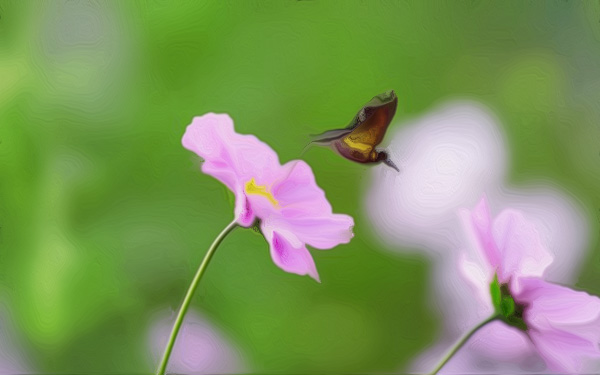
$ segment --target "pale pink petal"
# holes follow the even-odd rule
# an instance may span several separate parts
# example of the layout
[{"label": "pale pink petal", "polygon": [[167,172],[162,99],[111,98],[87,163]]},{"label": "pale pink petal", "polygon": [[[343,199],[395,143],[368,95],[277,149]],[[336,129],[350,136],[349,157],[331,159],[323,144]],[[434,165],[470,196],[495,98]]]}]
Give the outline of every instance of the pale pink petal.
[{"label": "pale pink petal", "polygon": [[492,314],[494,310],[489,289],[494,276],[494,271],[484,262],[475,262],[467,258],[466,254],[462,253],[459,258],[457,264],[458,271],[465,280],[469,281],[473,289],[464,292],[469,294],[471,296],[476,297],[480,305],[486,307],[488,311],[488,315]]},{"label": "pale pink petal", "polygon": [[282,215],[288,217],[305,216],[307,212],[314,216],[321,214],[332,214],[332,208],[325,196],[324,192],[317,184],[310,166],[303,161],[296,160],[286,163],[282,167],[278,177],[272,186],[272,191],[280,206]]},{"label": "pale pink petal", "polygon": [[237,182],[243,185],[253,177],[260,183],[264,180],[273,180],[273,174],[280,166],[277,155],[269,146],[252,135],[245,135],[239,134],[234,131],[232,118],[225,114],[218,114],[210,113],[203,116],[195,117],[192,123],[187,128],[182,141],[184,147],[196,153],[205,160],[202,166],[202,171],[213,176],[232,188],[232,182]]},{"label": "pale pink petal", "polygon": [[541,277],[548,266],[552,263],[553,257],[543,245],[534,224],[525,219],[522,214],[518,211],[508,209],[503,211],[495,220],[493,229],[494,239],[501,258],[502,265],[498,270],[498,277],[501,282],[506,282],[512,280],[511,290],[516,293],[520,292],[519,278],[532,276],[535,277]]},{"label": "pale pink petal", "polygon": [[[544,368],[543,361],[536,355],[536,351],[531,342],[524,333],[499,321],[488,324],[477,332],[473,336],[461,350],[463,355],[456,359],[453,373],[470,373],[474,374],[491,373],[525,373],[533,371],[538,372]],[[440,373],[451,373],[451,367]],[[462,362],[458,359],[462,356]]]},{"label": "pale pink petal", "polygon": [[532,331],[529,334],[539,353],[553,372],[570,373],[581,373],[585,361],[584,360],[591,357],[598,357],[598,345],[571,333],[557,330],[542,332]]},{"label": "pale pink petal", "polygon": [[294,246],[287,238],[275,231],[272,231],[262,226],[263,232],[270,245],[270,252],[273,260],[278,267],[287,272],[303,275],[308,275],[320,283],[319,276],[313,259],[309,252],[304,245],[300,243],[295,244],[299,246]]},{"label": "pale pink petal", "polygon": [[327,200],[323,191],[316,183],[314,176],[310,167],[304,161],[294,161],[285,164],[279,180],[273,184],[272,190],[275,198],[279,203],[280,207],[279,216],[274,218],[272,224],[293,232],[301,241],[319,249],[330,249],[342,243],[348,243],[353,236],[352,229],[354,222],[351,216],[339,214],[333,214],[331,206]]},{"label": "pale pink petal", "polygon": [[521,293],[514,296],[519,301],[527,304],[524,317],[527,323],[532,329],[541,333],[558,331],[565,332],[575,335],[582,339],[594,344],[596,348],[596,355],[600,356],[600,349],[598,345],[600,341],[600,298],[581,291],[576,291],[566,287],[546,282],[536,278],[526,278],[521,280],[523,289]]},{"label": "pale pink petal", "polygon": [[244,227],[248,227],[252,225],[256,219],[256,215],[251,204],[247,196],[241,188],[238,188],[236,194],[235,210],[234,211],[237,223]]},{"label": "pale pink petal", "polygon": [[522,362],[524,355],[530,356],[534,355],[534,349],[532,343],[523,332],[516,328],[511,327],[500,321],[496,321],[490,323],[473,337],[470,341],[470,349],[477,353],[478,355],[502,362]]},{"label": "pale pink petal", "polygon": [[351,240],[353,236],[352,229],[354,222],[351,216],[340,214],[331,214],[323,217],[300,219],[289,219],[285,227],[289,228],[301,241],[313,247],[320,249],[330,249],[340,244],[347,243]]},{"label": "pale pink petal", "polygon": [[[539,374],[546,366],[529,339],[524,333],[499,321],[488,324],[477,331],[440,371],[439,374],[524,374],[533,372]],[[411,369],[411,373],[418,373],[423,374],[430,373],[448,351],[454,346],[462,335],[452,340],[446,340],[421,357]]]},{"label": "pale pink petal", "polygon": [[470,222],[473,233],[478,242],[478,244],[493,269],[497,269],[502,262],[496,246],[492,232],[492,225],[489,207],[485,195],[473,210],[470,216]]},{"label": "pale pink petal", "polygon": [[235,192],[236,187],[239,183],[239,176],[232,153],[227,146],[226,141],[235,137],[232,119],[228,115],[210,113],[203,116],[195,117],[192,123],[187,127],[181,142],[185,148],[196,153],[204,160],[202,164],[202,171],[214,177],[223,183],[231,190]]}]

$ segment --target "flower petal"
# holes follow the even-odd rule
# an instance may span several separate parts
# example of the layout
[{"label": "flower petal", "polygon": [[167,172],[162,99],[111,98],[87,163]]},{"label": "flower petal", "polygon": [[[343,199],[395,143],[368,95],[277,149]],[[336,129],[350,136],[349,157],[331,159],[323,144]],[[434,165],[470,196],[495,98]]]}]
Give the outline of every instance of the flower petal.
[{"label": "flower petal", "polygon": [[515,293],[519,293],[520,289],[519,277],[541,277],[546,269],[553,261],[553,257],[542,244],[538,233],[534,224],[524,218],[521,212],[510,209],[506,209],[494,220],[493,233],[497,248],[501,257],[502,266],[498,270],[498,277],[501,282],[512,280],[511,290]]},{"label": "flower petal", "polygon": [[333,214],[331,206],[327,200],[322,189],[317,185],[311,168],[304,161],[293,161],[283,165],[284,171],[278,181],[273,184],[272,190],[274,195],[281,207],[279,214],[271,219],[270,225],[291,231],[303,242],[320,249],[330,249],[341,243],[348,243],[353,236],[352,229],[354,222],[351,216],[340,214]]},{"label": "flower petal", "polygon": [[473,288],[473,290],[464,291],[465,293],[469,293],[470,296],[477,297],[481,308],[485,307],[489,316],[494,310],[490,294],[490,283],[494,276],[494,270],[491,269],[487,263],[472,261],[464,253],[461,254],[457,263],[458,271],[465,280],[468,280]]},{"label": "flower petal", "polygon": [[313,172],[308,164],[303,161],[298,160],[294,160],[283,165],[276,182],[273,183],[272,192],[279,203],[281,207],[282,214],[287,217],[304,216],[308,213],[312,215],[323,214],[332,214],[332,208],[325,196],[324,192],[316,183]]},{"label": "flower petal", "polygon": [[234,214],[235,214],[236,220],[241,226],[248,227],[254,223],[256,216],[252,206],[246,194],[242,190],[238,188],[236,194],[236,198]]},{"label": "flower petal", "polygon": [[532,324],[539,330],[560,330],[572,332],[591,341],[600,343],[600,298],[581,291],[576,291],[560,285],[553,284],[537,278],[522,279],[523,291],[515,297],[519,300],[529,304],[526,313],[527,322]]},{"label": "flower petal", "polygon": [[235,132],[232,119],[226,114],[207,113],[206,115],[194,118],[192,123],[187,128],[182,141],[184,147],[196,153],[205,160],[202,171],[221,180],[219,176],[225,173],[234,175],[239,182],[245,183],[252,178],[256,179],[259,184],[264,180],[272,180],[272,172],[280,168],[277,154],[266,144],[252,135],[243,135]]},{"label": "flower petal", "polygon": [[307,274],[317,281],[320,282],[320,281],[313,258],[303,244],[298,247],[294,247],[287,238],[275,231],[263,228],[263,232],[270,245],[270,250],[272,258],[276,265],[287,272],[303,275]]},{"label": "flower petal", "polygon": [[341,214],[331,214],[326,216],[302,219],[289,219],[286,226],[298,237],[300,241],[318,249],[330,249],[340,244],[349,242],[353,238],[352,228],[354,224],[352,217]]},{"label": "flower petal", "polygon": [[600,358],[600,349],[598,345],[600,341],[600,298],[562,286],[549,283],[537,278],[525,278],[521,280],[522,286],[522,292],[516,296],[519,302],[528,304],[523,317],[530,328],[530,334],[541,354],[555,370],[577,372],[581,370],[580,365],[585,358]]},{"label": "flower petal", "polygon": [[551,331],[542,333],[533,331],[530,335],[535,344],[538,351],[547,364],[550,369],[554,372],[581,373],[583,368],[584,358],[598,356],[598,350],[597,346],[588,341],[570,333],[562,331]]},{"label": "flower petal", "polygon": [[470,235],[477,239],[477,242],[482,252],[493,269],[497,269],[502,264],[502,260],[496,246],[492,232],[492,226],[490,212],[486,197],[484,196],[473,210],[467,218],[467,222],[465,226]]},{"label": "flower petal", "polygon": [[202,165],[202,171],[214,177],[226,185],[230,190],[235,191],[239,178],[232,153],[227,146],[227,140],[234,138],[233,120],[227,115],[210,113],[203,116],[195,117],[192,123],[187,127],[181,142],[185,148],[195,153],[205,160]]}]

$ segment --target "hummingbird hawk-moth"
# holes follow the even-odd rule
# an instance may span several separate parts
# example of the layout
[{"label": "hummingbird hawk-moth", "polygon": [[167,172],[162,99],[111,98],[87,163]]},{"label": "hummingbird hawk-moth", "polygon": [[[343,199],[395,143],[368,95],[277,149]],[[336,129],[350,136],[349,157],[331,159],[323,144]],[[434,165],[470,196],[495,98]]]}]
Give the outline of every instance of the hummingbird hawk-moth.
[{"label": "hummingbird hawk-moth", "polygon": [[387,152],[374,149],[382,142],[386,131],[396,111],[398,100],[393,90],[391,90],[374,97],[368,103],[364,105],[346,128],[331,130],[318,135],[313,136],[312,143],[331,147],[340,155],[349,160],[364,164],[383,163],[398,171],[398,167],[390,160]]}]

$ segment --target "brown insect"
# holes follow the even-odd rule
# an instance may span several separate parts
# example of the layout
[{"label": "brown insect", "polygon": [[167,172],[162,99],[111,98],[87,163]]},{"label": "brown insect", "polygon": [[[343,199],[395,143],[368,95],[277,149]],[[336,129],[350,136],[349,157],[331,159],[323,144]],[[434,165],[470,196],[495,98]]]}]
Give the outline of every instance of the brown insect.
[{"label": "brown insect", "polygon": [[386,131],[396,111],[398,100],[393,90],[391,90],[376,96],[364,106],[360,110],[347,127],[343,129],[331,130],[318,135],[313,136],[312,143],[325,146],[330,146],[340,155],[349,160],[360,163],[367,164],[378,163],[382,162],[396,170],[399,171],[398,167],[390,160],[388,154],[384,151],[375,150],[375,147],[381,143],[384,137]]}]

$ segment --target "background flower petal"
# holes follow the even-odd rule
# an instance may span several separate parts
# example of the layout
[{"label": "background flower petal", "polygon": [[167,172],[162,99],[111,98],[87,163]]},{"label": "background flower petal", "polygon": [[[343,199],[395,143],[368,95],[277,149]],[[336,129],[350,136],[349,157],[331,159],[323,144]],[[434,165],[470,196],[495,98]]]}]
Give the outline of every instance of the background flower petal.
[{"label": "background flower petal", "polygon": [[[537,353],[530,340],[521,332],[501,322],[497,321],[479,329],[455,356],[440,370],[439,374],[509,374],[542,373],[546,366],[543,360]],[[419,358],[416,362],[413,371],[420,373],[429,373],[455,343],[451,341],[445,341],[440,343]]]},{"label": "background flower petal", "polygon": [[493,269],[496,269],[502,267],[503,261],[499,252],[492,233],[492,223],[490,211],[487,201],[487,198],[484,196],[471,212],[468,218],[470,225],[466,225],[467,231],[472,231],[472,235],[477,239],[477,243],[480,249]]},{"label": "background flower petal", "polygon": [[598,356],[598,344],[589,341],[577,335],[568,332],[557,330],[543,332],[531,331],[530,335],[535,344],[538,351],[547,364],[550,370],[554,372],[579,373],[583,372],[585,363],[584,359],[589,357]]},{"label": "background flower petal", "polygon": [[500,213],[494,222],[493,231],[495,243],[501,256],[502,265],[498,270],[498,275],[500,282],[505,282],[512,279],[512,291],[516,293],[520,291],[519,277],[529,277],[527,276],[541,277],[544,273],[545,269],[552,263],[553,257],[544,246],[541,241],[535,225],[524,217],[520,211],[508,209]]},{"label": "background flower petal", "polygon": [[457,267],[460,274],[465,280],[469,281],[472,287],[472,293],[477,297],[478,301],[481,306],[480,309],[484,308],[488,311],[487,314],[491,315],[494,310],[489,290],[490,290],[490,283],[494,276],[494,271],[487,263],[483,262],[473,261],[467,257],[468,256],[464,253],[458,258]]},{"label": "background flower petal", "polygon": [[543,332],[562,331],[574,334],[596,345],[596,353],[600,357],[600,349],[597,345],[600,341],[600,298],[581,291],[576,291],[560,285],[553,284],[537,278],[522,279],[523,290],[516,298],[528,304],[525,317],[527,323],[533,326],[536,331]]}]

